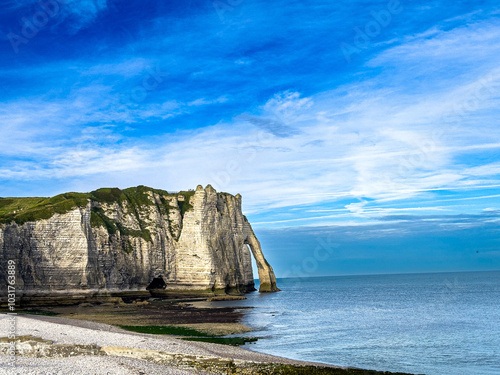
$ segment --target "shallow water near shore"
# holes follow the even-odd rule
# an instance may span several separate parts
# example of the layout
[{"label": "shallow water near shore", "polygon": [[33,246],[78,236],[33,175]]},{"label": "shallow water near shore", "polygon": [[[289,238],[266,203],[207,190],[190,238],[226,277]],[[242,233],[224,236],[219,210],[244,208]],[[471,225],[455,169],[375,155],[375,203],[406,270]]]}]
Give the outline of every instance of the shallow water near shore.
[{"label": "shallow water near shore", "polygon": [[328,277],[279,280],[280,293],[263,294],[251,293],[245,301],[211,302],[212,306],[252,306],[256,308],[245,310],[244,323],[257,329],[247,335],[264,337],[258,341],[244,346],[251,350],[295,359],[378,370],[423,373],[430,375],[473,374],[500,374],[500,272],[469,272],[461,273],[358,276]]}]

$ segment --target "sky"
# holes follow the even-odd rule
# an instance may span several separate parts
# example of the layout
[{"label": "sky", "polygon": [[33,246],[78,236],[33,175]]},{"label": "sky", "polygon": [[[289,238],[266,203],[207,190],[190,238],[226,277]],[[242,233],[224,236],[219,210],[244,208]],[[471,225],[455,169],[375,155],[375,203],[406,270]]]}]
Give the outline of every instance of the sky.
[{"label": "sky", "polygon": [[499,228],[500,216],[500,6],[497,1],[337,1],[189,0],[176,2],[99,0],[3,0],[0,21],[0,196],[50,196],[69,191],[89,191],[102,187],[150,186],[174,192],[209,184],[218,190],[242,195],[244,209],[279,277],[347,274],[487,270],[500,270]]}]

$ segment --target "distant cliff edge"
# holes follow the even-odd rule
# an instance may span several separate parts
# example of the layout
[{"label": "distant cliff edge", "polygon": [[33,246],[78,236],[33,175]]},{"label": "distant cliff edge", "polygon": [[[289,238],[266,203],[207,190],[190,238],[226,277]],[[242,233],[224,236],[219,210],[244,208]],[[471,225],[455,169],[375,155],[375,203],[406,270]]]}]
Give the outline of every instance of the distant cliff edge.
[{"label": "distant cliff edge", "polygon": [[90,193],[67,193],[51,198],[0,198],[0,283],[7,286],[7,264],[9,260],[15,260],[17,271],[16,289],[25,296],[127,291],[144,291],[148,288],[163,288],[167,291],[217,291],[242,293],[255,290],[251,259],[252,252],[258,267],[261,292],[278,291],[273,270],[263,255],[260,244],[241,209],[241,196],[216,192],[209,184],[205,189],[200,185],[195,190],[172,193],[143,186],[121,190],[116,188],[100,189]]}]

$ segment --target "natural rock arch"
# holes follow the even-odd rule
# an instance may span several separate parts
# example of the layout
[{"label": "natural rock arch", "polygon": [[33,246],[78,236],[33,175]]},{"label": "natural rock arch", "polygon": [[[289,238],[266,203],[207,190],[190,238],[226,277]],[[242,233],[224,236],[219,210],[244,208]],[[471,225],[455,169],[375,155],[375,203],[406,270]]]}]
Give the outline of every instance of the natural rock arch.
[{"label": "natural rock arch", "polygon": [[245,227],[245,231],[247,235],[244,243],[249,246],[257,265],[260,283],[259,292],[273,292],[280,291],[276,284],[276,278],[274,272],[272,268],[265,258],[261,249],[261,245],[248,222],[245,217],[246,224]]}]

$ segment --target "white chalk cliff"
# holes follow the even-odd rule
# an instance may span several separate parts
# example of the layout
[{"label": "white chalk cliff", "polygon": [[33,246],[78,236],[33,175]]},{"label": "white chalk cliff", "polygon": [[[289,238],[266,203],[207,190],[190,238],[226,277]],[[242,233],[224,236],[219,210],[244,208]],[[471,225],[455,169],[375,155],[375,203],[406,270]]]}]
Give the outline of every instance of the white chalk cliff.
[{"label": "white chalk cliff", "polygon": [[[255,258],[258,268],[261,292],[277,291],[276,280],[273,270],[263,255],[260,244],[241,209],[241,196],[217,192],[209,185],[205,189],[199,185],[195,191],[174,194],[144,187],[131,188],[134,194],[112,188],[111,198],[97,191],[80,201],[78,205],[42,219],[5,222],[0,225],[0,280],[6,286],[7,260],[15,260],[17,267],[17,289],[24,295],[116,291],[134,291],[145,290],[153,279],[161,277],[166,285],[166,290],[224,290],[228,292],[244,292],[254,290],[254,280],[251,262],[251,253]],[[98,199],[101,194],[105,199]]]}]

